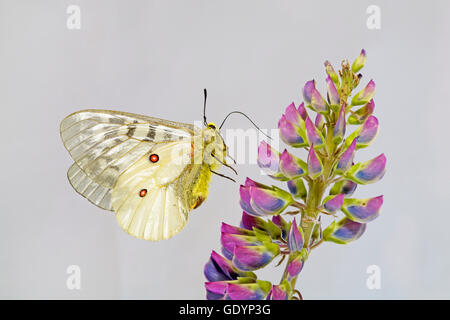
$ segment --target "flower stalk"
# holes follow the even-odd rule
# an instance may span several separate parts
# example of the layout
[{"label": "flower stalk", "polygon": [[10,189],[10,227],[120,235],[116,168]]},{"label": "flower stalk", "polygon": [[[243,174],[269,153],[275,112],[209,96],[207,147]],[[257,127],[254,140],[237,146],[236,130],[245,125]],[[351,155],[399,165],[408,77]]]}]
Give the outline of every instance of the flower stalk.
[{"label": "flower stalk", "polygon": [[[302,90],[304,101],[297,108],[294,103],[290,103],[278,123],[281,138],[290,148],[303,148],[309,153],[305,162],[287,150],[280,152],[264,141],[258,147],[258,165],[274,180],[287,183],[288,191],[276,186],[268,186],[247,178],[245,184],[240,187],[240,203],[243,210],[241,226],[237,228],[223,223],[221,240],[223,257],[214,252],[205,267],[207,297],[213,299],[302,299],[302,295],[295,287],[299,275],[312,250],[326,242],[346,244],[356,240],[365,232],[367,223],[378,217],[383,203],[383,196],[362,199],[350,198],[358,185],[364,185],[376,182],[385,175],[386,157],[382,154],[368,161],[354,163],[356,150],[369,146],[375,139],[378,132],[378,120],[373,114],[375,104],[373,100],[375,84],[371,79],[364,88],[354,93],[363,75],[359,73],[366,61],[366,53],[363,49],[351,66],[347,60],[343,61],[341,70],[336,73],[330,62],[325,61],[327,91],[326,100],[317,89],[315,80],[308,81]],[[286,264],[279,284],[258,280],[254,271],[270,264],[277,257],[281,257],[277,265]],[[323,228],[321,218],[322,214],[334,217],[332,223]],[[346,136],[347,129],[354,129]],[[311,111],[316,115],[309,115]]]}]

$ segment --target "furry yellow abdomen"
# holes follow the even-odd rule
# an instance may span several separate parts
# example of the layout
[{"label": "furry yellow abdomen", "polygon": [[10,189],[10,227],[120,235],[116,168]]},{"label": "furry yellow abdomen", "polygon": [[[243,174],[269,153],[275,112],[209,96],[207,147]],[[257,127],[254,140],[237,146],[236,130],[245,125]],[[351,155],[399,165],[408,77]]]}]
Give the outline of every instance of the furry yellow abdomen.
[{"label": "furry yellow abdomen", "polygon": [[211,172],[208,165],[202,164],[200,169],[197,174],[194,178],[192,182],[192,196],[190,200],[189,206],[192,210],[198,207],[206,200],[209,190],[209,185],[211,177]]}]

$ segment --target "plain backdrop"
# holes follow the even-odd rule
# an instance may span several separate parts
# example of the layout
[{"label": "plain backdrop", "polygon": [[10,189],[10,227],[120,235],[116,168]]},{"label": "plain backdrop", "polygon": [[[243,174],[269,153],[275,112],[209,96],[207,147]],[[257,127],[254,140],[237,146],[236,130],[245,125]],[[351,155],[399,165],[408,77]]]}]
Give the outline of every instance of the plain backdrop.
[{"label": "plain backdrop", "polygon": [[[364,47],[369,58],[363,72],[363,84],[372,78],[376,81],[375,112],[380,122],[380,133],[373,145],[357,154],[357,161],[367,160],[384,152],[388,160],[387,174],[379,183],[359,188],[355,197],[385,195],[381,216],[369,225],[362,239],[346,246],[326,243],[312,253],[301,274],[297,286],[306,299],[383,299],[450,298],[449,222],[449,143],[450,3],[446,1],[226,1],[210,0],[172,1],[50,0],[34,1],[0,0],[0,99],[1,115],[0,298],[199,299],[205,298],[203,267],[212,249],[219,250],[220,222],[238,224],[240,219],[238,185],[217,177],[213,177],[208,200],[191,214],[187,227],[171,240],[155,243],[135,239],[121,230],[112,214],[95,207],[76,193],[65,178],[72,162],[59,137],[59,123],[67,114],[83,108],[105,108],[138,113],[188,123],[201,120],[204,86],[209,90],[208,119],[219,123],[229,111],[237,109],[247,113],[263,128],[275,128],[282,111],[292,101],[301,102],[301,89],[306,81],[315,78],[322,92],[325,87],[323,62],[328,58],[337,68],[344,57],[353,60]],[[241,184],[247,175],[264,183],[273,183],[253,164],[237,165]],[[81,10],[81,30],[69,30],[66,26],[68,5],[78,5]],[[369,265],[378,265],[381,271],[381,289],[369,290],[366,285]],[[70,264],[81,268],[81,290],[69,290],[66,284]],[[372,30],[366,26],[369,5],[377,5],[381,11],[381,29]],[[278,282],[283,269],[270,266],[258,273],[262,279]],[[252,126],[243,118],[235,117],[228,121],[226,127],[247,129]]]}]

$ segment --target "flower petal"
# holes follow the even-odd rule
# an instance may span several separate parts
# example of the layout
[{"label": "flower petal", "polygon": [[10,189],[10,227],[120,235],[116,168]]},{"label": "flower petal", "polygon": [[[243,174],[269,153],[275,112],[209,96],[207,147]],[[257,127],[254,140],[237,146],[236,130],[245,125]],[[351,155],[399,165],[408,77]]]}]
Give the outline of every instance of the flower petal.
[{"label": "flower petal", "polygon": [[288,300],[289,298],[289,293],[285,285],[273,285],[272,288],[267,297],[267,300]]},{"label": "flower petal", "polygon": [[368,184],[376,182],[384,176],[385,172],[386,162],[386,158],[384,154],[382,154],[377,157],[373,159],[363,163],[359,163],[355,165],[349,170],[345,176],[355,182],[361,184]]},{"label": "flower petal", "polygon": [[307,168],[307,164],[300,159],[292,155],[285,149],[281,155],[280,158],[280,167],[282,174],[290,179],[297,178],[302,176],[306,174]]},{"label": "flower petal", "polygon": [[354,153],[356,148],[357,140],[355,137],[350,145],[342,155],[339,160],[335,170],[337,174],[342,174],[349,170],[353,163]]},{"label": "flower petal", "polygon": [[289,282],[296,277],[297,277],[303,268],[305,260],[306,260],[307,253],[306,249],[302,249],[302,251],[292,259],[288,262],[288,265],[286,269],[286,273],[287,277],[286,277]]},{"label": "flower petal", "polygon": [[341,181],[336,182],[330,190],[330,195],[344,194],[346,198],[347,197],[352,195],[356,189],[358,185],[354,182],[350,180],[343,180]]},{"label": "flower petal", "polygon": [[305,200],[307,195],[307,191],[304,183],[302,179],[298,177],[298,179],[289,180],[287,183],[288,188],[291,194],[293,195],[295,199],[301,199]]},{"label": "flower petal", "polygon": [[283,241],[284,239],[287,243],[287,236],[290,226],[290,224],[285,221],[281,216],[282,215],[272,216],[272,222],[281,229],[282,234],[281,234]]},{"label": "flower petal", "polygon": [[265,230],[266,222],[262,219],[252,215],[248,214],[244,211],[243,210],[241,221],[241,227],[246,229],[249,230],[253,230],[253,228],[256,228],[261,230]]},{"label": "flower petal", "polygon": [[355,95],[352,100],[352,105],[354,106],[359,105],[363,105],[367,103],[373,98],[375,91],[375,82],[372,80],[370,80],[366,87]]},{"label": "flower petal", "polygon": [[228,282],[226,281],[221,281],[217,282],[207,282],[206,281],[205,286],[207,293],[207,300],[219,300],[223,299],[226,293],[228,286]]},{"label": "flower petal", "polygon": [[256,246],[260,244],[259,240],[254,236],[250,236],[234,234],[224,233],[222,231],[221,236],[221,243],[226,252],[233,254],[236,246]]},{"label": "flower petal", "polygon": [[256,279],[256,275],[251,272],[246,272],[240,271],[234,268],[231,261],[224,258],[216,252],[212,250],[211,256],[209,260],[205,265],[204,270],[204,275],[208,281],[222,281],[235,280],[239,277],[250,277]]},{"label": "flower petal", "polygon": [[362,223],[366,223],[371,221],[378,217],[381,207],[383,203],[383,196],[373,198],[365,199],[345,199],[342,210],[347,216],[350,220]]},{"label": "flower petal", "polygon": [[335,196],[330,196],[325,199],[324,202],[324,208],[329,212],[333,213],[340,209],[341,209],[342,206],[344,201],[345,195],[343,194],[339,194]]},{"label": "flower petal", "polygon": [[350,242],[358,239],[364,232],[366,228],[366,224],[359,223],[351,220],[347,218],[343,218],[338,222],[335,221],[326,228],[323,233],[323,240],[328,241],[334,242],[340,244],[346,244]]},{"label": "flower petal", "polygon": [[298,109],[297,109],[303,120],[305,120],[308,115],[305,106],[304,108],[304,103],[302,102],[298,107]]},{"label": "flower petal", "polygon": [[212,251],[211,256],[209,260],[205,265],[204,270],[204,275],[208,281],[217,281],[234,280],[231,276],[235,274],[232,267],[231,261],[224,258],[214,251]]},{"label": "flower petal", "polygon": [[250,204],[251,198],[250,191],[249,187],[243,186],[241,185],[239,190],[240,192],[240,205],[243,210],[248,213],[252,215],[259,216],[260,214],[255,211],[251,206],[251,202]]},{"label": "flower petal", "polygon": [[378,131],[378,119],[374,116],[369,116],[363,124],[360,132],[357,138],[357,148],[361,148],[369,146],[372,141],[376,138]]},{"label": "flower petal", "polygon": [[356,137],[357,141],[356,148],[359,149],[364,148],[370,145],[370,143],[374,141],[377,135],[378,131],[378,119],[374,116],[369,116],[361,126],[357,129],[346,139],[346,143],[348,143]]},{"label": "flower petal", "polygon": [[297,225],[295,218],[294,218],[292,223],[291,224],[287,238],[287,244],[290,251],[290,252],[301,251],[303,248],[303,231]]},{"label": "flower petal", "polygon": [[251,202],[251,206],[259,215],[275,215],[280,213],[288,206],[293,202],[292,196],[287,192],[281,189],[277,188],[269,189],[265,189],[257,187],[250,187]]},{"label": "flower petal", "polygon": [[[254,236],[255,234],[252,230],[248,230],[243,228],[236,227],[223,222],[222,221],[221,230],[222,233],[237,234],[250,236]],[[255,218],[257,217],[252,217]]]},{"label": "flower petal", "polygon": [[256,283],[232,283],[228,284],[227,292],[227,296],[232,300],[261,300],[265,298],[269,292],[271,288],[271,282],[258,280],[257,279]]},{"label": "flower petal", "polygon": [[294,124],[298,124],[302,120],[301,116],[299,112],[296,108],[294,102],[293,102],[286,108],[285,112],[286,120]]},{"label": "flower petal", "polygon": [[334,127],[333,134],[333,141],[336,145],[342,141],[345,134],[346,127],[345,110],[345,105],[343,104],[340,110],[338,119]]},{"label": "flower petal", "polygon": [[305,126],[309,145],[313,145],[317,148],[322,148],[320,147],[324,146],[324,142],[325,140],[320,132],[314,125],[309,117],[307,117],[305,121]]},{"label": "flower petal", "polygon": [[325,66],[327,75],[328,75],[335,85],[338,85],[339,83],[339,77],[337,73],[335,71],[333,67],[329,61],[327,59],[324,64]]},{"label": "flower petal", "polygon": [[321,113],[328,113],[328,110],[327,105],[325,101],[318,90],[314,89],[311,99],[311,108],[315,111]]},{"label": "flower petal", "polygon": [[314,149],[314,145],[313,144],[310,148],[308,155],[307,163],[308,173],[309,176],[314,179],[321,175],[323,170],[323,167],[322,163],[319,158],[318,158]]},{"label": "flower petal", "polygon": [[264,141],[262,141],[258,148],[258,155],[257,160],[258,166],[266,172],[270,176],[274,178],[281,179],[286,179],[282,174],[279,167],[280,155],[278,151],[277,151]]},{"label": "flower petal", "polygon": [[283,141],[287,144],[293,147],[302,147],[307,146],[307,139],[302,136],[300,127],[296,126],[292,123],[287,120],[285,115],[282,116],[278,123],[278,127],[280,131],[280,136]]},{"label": "flower petal", "polygon": [[263,267],[270,263],[279,253],[280,249],[278,245],[274,243],[266,243],[263,245],[253,245],[241,246],[239,245],[234,248],[234,256],[232,261],[234,266],[240,270],[245,271],[252,271]]},{"label": "flower petal", "polygon": [[319,113],[317,113],[314,124],[319,130],[319,132],[323,128],[325,123],[323,119],[323,115]]},{"label": "flower petal", "polygon": [[327,96],[328,100],[331,105],[339,105],[340,103],[340,97],[335,85],[333,81],[329,75],[326,79],[327,87]]},{"label": "flower petal", "polygon": [[374,111],[375,106],[374,101],[372,98],[368,103],[359,109],[353,112],[348,119],[348,123],[353,125],[358,124],[362,124]]},{"label": "flower petal", "polygon": [[303,89],[303,95],[304,99],[307,104],[311,104],[312,96],[314,92],[315,90],[316,92],[315,85],[315,80],[309,80],[305,85]]},{"label": "flower petal", "polygon": [[353,73],[357,73],[358,71],[362,69],[366,61],[366,53],[364,49],[362,49],[360,55],[356,58],[352,64],[351,68]]}]

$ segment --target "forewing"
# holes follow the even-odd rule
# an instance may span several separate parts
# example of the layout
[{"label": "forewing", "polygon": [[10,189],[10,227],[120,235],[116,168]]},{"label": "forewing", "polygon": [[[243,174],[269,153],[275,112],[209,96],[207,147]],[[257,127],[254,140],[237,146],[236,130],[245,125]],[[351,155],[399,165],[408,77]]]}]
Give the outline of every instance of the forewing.
[{"label": "forewing", "polygon": [[86,198],[92,203],[103,209],[112,211],[111,202],[111,189],[103,187],[94,181],[86,175],[75,162],[68,171],[67,175],[70,182],[73,188],[80,194]]},{"label": "forewing", "polygon": [[[168,121],[160,119],[122,112],[102,110],[83,110],[70,115],[62,121],[60,129],[63,142],[76,164],[69,171],[69,180],[76,190],[95,204],[103,208],[111,208],[111,204],[106,202],[108,198],[107,194],[111,191],[120,175],[137,161],[150,152],[156,145],[174,142],[190,142],[195,128],[191,125]],[[95,186],[98,193],[106,189],[104,203],[98,202],[98,198],[92,199],[94,195],[88,192]],[[88,189],[83,189],[86,183],[89,183]]]}]

